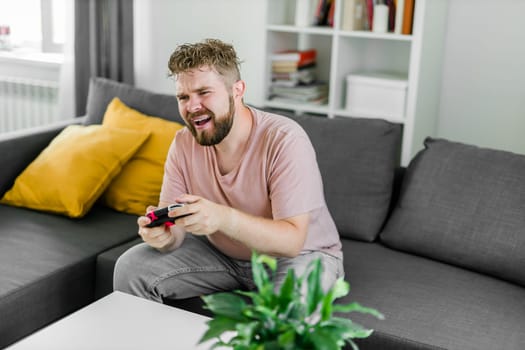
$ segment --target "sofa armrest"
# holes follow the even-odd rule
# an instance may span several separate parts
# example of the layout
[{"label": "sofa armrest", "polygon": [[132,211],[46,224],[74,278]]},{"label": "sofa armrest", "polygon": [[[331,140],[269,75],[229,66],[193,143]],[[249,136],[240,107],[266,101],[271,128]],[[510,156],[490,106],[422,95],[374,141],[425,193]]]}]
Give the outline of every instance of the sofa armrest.
[{"label": "sofa armrest", "polygon": [[0,169],[0,197],[12,186],[16,178],[38,155],[51,141],[57,135],[68,125],[83,123],[85,117],[80,117],[61,121],[47,125],[10,132],[0,134],[0,164],[4,164]]}]

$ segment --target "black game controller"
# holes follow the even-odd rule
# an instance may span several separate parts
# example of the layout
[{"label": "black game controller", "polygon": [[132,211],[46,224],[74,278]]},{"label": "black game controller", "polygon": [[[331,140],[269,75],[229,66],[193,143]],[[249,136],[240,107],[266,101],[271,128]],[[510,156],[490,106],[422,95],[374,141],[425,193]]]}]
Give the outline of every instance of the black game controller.
[{"label": "black game controller", "polygon": [[145,226],[148,227],[156,227],[165,224],[168,226],[174,225],[174,221],[179,218],[187,216],[192,214],[187,214],[176,217],[169,217],[168,214],[170,211],[178,207],[182,207],[185,205],[181,203],[173,204],[166,207],[151,211],[145,215],[150,218],[151,222]]}]

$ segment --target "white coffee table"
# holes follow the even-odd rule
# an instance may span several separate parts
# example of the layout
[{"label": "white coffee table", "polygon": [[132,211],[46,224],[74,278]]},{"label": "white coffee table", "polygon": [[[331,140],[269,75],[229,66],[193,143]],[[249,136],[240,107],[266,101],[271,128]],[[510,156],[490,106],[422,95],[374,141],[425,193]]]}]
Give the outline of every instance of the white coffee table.
[{"label": "white coffee table", "polygon": [[210,318],[119,292],[114,292],[109,295],[42,329],[12,345],[9,350],[37,349],[48,350],[78,350],[117,349],[136,350],[153,349],[157,350],[166,349],[175,350],[198,349],[210,349],[212,342],[196,345],[207,329],[206,321]]}]

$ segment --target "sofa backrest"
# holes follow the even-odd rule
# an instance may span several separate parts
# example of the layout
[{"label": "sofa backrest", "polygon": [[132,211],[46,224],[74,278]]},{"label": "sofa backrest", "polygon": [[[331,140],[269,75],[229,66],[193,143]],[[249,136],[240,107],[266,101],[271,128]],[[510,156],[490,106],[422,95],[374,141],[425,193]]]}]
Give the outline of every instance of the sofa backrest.
[{"label": "sofa backrest", "polygon": [[185,124],[178,111],[178,103],[175,94],[171,95],[156,93],[134,87],[134,86],[114,81],[104,78],[97,77],[91,79],[86,109],[87,109],[85,123],[86,125],[102,123],[103,118],[107,107],[114,97],[119,97],[126,105],[147,115],[155,116]]},{"label": "sofa backrest", "polygon": [[443,140],[428,138],[425,142],[425,148],[411,162],[406,170],[399,199],[380,237],[385,244],[393,248],[424,256],[518,283],[525,286],[525,155],[489,149]]},{"label": "sofa backrest", "polygon": [[301,116],[290,116],[303,127],[308,134],[315,148],[318,162],[323,179],[326,201],[341,236],[358,240],[369,241],[375,240],[382,227],[388,213],[391,202],[395,170],[399,162],[402,129],[400,125],[377,119],[344,118],[344,117],[330,119],[323,117]]},{"label": "sofa backrest", "polygon": [[16,178],[38,155],[64,127],[62,123],[20,130],[0,135],[0,160],[4,166],[0,167],[0,198],[4,195],[7,190],[11,188]]}]

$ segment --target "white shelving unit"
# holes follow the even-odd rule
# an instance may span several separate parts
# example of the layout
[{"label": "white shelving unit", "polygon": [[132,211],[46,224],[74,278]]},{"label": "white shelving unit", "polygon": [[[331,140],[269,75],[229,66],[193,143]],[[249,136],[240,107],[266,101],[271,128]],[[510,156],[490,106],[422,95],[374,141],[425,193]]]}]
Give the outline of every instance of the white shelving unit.
[{"label": "white shelving unit", "polygon": [[[344,12],[342,0],[336,0],[334,22],[334,27],[295,26],[295,13],[297,1],[310,1],[313,5],[316,0],[267,0],[266,54],[288,49],[307,49],[312,47],[317,49],[317,77],[329,83],[329,99],[327,105],[291,104],[272,101],[265,97],[265,106],[295,111],[298,114],[309,113],[326,115],[329,119],[338,116],[346,117],[375,118],[371,115],[354,115],[345,109],[346,83],[346,76],[351,73],[362,72],[391,72],[405,76],[408,82],[404,118],[382,118],[403,125],[403,139],[401,155],[401,164],[406,165],[415,153],[423,147],[422,143],[426,136],[434,136],[437,121],[441,80],[441,65],[448,0],[416,0],[412,35],[402,35],[390,33],[381,34],[365,31],[345,31],[340,29]],[[265,70],[267,78],[264,91],[268,95],[271,73],[271,64],[267,59]]]}]

